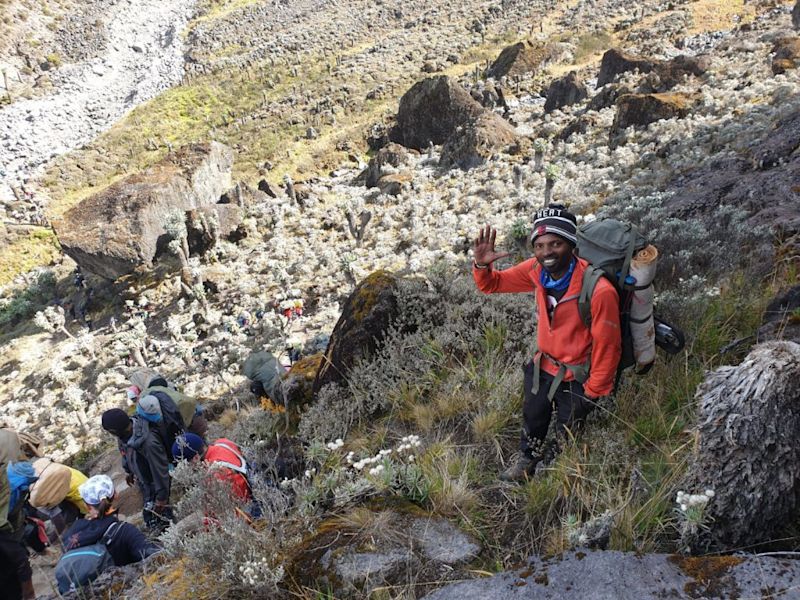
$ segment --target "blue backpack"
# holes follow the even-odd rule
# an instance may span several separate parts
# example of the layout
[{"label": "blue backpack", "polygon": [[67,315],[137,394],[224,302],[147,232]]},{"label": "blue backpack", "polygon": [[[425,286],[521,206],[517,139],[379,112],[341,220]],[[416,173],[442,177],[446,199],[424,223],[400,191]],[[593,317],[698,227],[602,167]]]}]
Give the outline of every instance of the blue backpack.
[{"label": "blue backpack", "polygon": [[27,499],[29,492],[30,485],[35,482],[38,478],[31,463],[26,461],[21,461],[7,464],[7,475],[9,483],[10,491],[9,513],[14,513],[19,506],[21,501],[23,504]]},{"label": "blue backpack", "polygon": [[71,590],[81,588],[95,579],[105,570],[115,564],[107,546],[112,540],[115,533],[122,523],[115,522],[110,524],[98,543],[73,549],[63,554],[57,563],[55,574],[59,593],[64,594]]}]

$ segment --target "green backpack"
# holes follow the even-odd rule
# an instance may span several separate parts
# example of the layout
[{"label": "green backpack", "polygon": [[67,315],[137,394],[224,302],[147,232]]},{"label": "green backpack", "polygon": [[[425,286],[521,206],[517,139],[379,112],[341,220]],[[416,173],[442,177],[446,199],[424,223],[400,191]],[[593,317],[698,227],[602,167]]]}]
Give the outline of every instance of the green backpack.
[{"label": "green backpack", "polygon": [[620,304],[620,319],[622,343],[622,353],[617,377],[622,370],[635,364],[631,326],[630,307],[634,291],[648,287],[637,288],[635,280],[630,276],[631,261],[636,254],[647,246],[647,241],[631,224],[608,218],[585,223],[578,228],[576,254],[592,265],[584,273],[578,304],[579,315],[587,328],[591,326],[591,299],[598,281],[604,277],[613,284],[619,294]]}]

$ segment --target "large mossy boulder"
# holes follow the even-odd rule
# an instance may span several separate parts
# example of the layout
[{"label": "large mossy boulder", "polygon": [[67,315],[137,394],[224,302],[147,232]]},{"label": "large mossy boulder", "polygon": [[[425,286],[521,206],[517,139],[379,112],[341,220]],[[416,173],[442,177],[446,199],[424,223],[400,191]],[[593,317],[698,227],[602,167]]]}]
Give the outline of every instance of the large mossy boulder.
[{"label": "large mossy boulder", "polygon": [[391,324],[398,314],[397,294],[398,290],[398,278],[388,271],[381,270],[371,274],[358,285],[344,304],[341,315],[335,326],[313,385],[313,392],[315,396],[323,386],[346,381],[348,371],[361,359],[371,355],[383,339]]},{"label": "large mossy boulder", "polygon": [[722,551],[754,546],[775,538],[794,520],[800,507],[800,445],[796,442],[800,428],[800,345],[793,342],[765,342],[755,347],[740,365],[721,367],[708,375],[697,391],[699,410],[695,437],[696,443],[682,487],[687,494],[698,494],[710,488],[715,494],[705,506],[703,526],[685,526],[682,532],[682,544],[694,552],[714,549]]},{"label": "large mossy boulder", "polygon": [[659,120],[684,117],[688,115],[694,102],[694,97],[681,93],[659,93],[657,94],[627,94],[620,97],[617,102],[617,112],[612,127],[612,133],[617,133],[631,126],[642,127]]},{"label": "large mossy boulder", "polygon": [[216,209],[224,193],[231,188],[232,149],[216,142],[187,145],[168,155],[159,163],[141,173],[129,176],[79,203],[53,224],[60,244],[66,254],[87,271],[112,279],[131,273],[139,267],[149,267],[157,255],[165,250],[169,240],[166,224],[173,213],[204,215],[229,229],[236,226],[242,217],[240,207],[230,204],[220,204],[219,215]]},{"label": "large mossy boulder", "polygon": [[396,124],[391,133],[391,140],[406,147],[418,150],[427,149],[430,143],[438,145],[444,143],[457,128],[474,120],[484,112],[484,108],[472,98],[468,91],[458,83],[445,76],[439,76],[422,80],[413,85],[401,98],[396,119]]},{"label": "large mossy boulder", "polygon": [[525,40],[509,46],[503,49],[498,57],[487,70],[486,76],[497,79],[506,76],[520,76],[530,73],[534,73],[540,69],[557,54],[557,49],[555,45],[529,40]]}]

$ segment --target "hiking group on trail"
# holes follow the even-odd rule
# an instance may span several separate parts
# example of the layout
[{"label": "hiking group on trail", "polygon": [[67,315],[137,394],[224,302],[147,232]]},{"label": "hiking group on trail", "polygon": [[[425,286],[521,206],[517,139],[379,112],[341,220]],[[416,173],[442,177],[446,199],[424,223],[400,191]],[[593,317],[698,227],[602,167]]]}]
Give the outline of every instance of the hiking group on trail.
[{"label": "hiking group on trail", "polygon": [[[116,488],[112,479],[104,473],[88,478],[78,470],[41,456],[37,445],[23,444],[31,436],[0,428],[0,588],[4,599],[35,599],[28,548],[43,553],[51,543],[60,540],[63,551],[55,570],[58,593],[63,594],[89,584],[108,567],[136,563],[158,552],[162,549],[134,525],[120,519],[115,506]],[[235,513],[248,520],[260,517],[260,508],[253,498],[249,480],[250,468],[240,447],[231,440],[223,438],[206,443],[207,422],[195,400],[181,393],[155,371],[141,369],[131,374],[127,397],[133,406],[130,412],[117,408],[106,410],[101,417],[101,427],[117,439],[127,484],[137,486],[143,498],[142,520],[153,534],[161,533],[176,521],[170,504],[171,470],[179,460],[198,460],[209,467],[210,475],[228,488],[232,507],[241,504],[246,508]],[[207,515],[205,526],[214,525],[213,515]]]}]

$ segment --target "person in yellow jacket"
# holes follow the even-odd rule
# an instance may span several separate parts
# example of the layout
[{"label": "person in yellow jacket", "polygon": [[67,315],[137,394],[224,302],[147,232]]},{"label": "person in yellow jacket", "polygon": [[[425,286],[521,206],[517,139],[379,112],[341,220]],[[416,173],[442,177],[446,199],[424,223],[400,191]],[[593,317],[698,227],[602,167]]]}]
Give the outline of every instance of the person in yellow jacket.
[{"label": "person in yellow jacket", "polygon": [[55,462],[48,458],[41,458],[32,463],[38,479],[31,487],[29,503],[54,524],[56,531],[60,533],[76,520],[86,514],[87,509],[79,492],[79,486],[88,480],[86,475],[77,470],[62,464]]}]

